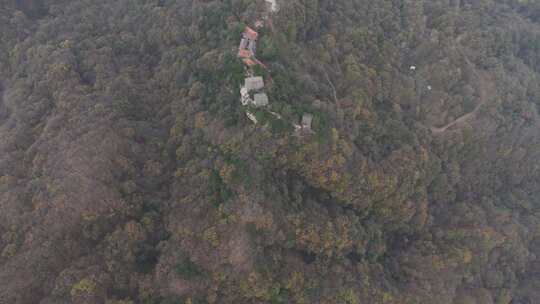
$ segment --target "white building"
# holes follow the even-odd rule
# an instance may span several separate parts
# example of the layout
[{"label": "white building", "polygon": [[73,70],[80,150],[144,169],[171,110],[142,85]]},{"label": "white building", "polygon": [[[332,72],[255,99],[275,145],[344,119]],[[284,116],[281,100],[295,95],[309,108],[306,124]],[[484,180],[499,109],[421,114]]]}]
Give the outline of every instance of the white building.
[{"label": "white building", "polygon": [[278,5],[277,0],[265,0],[267,5],[271,12],[277,12],[279,10],[279,6]]},{"label": "white building", "polygon": [[313,118],[313,115],[308,113],[305,113],[302,118],[302,129],[306,131],[311,131],[312,122]]},{"label": "white building", "polygon": [[260,90],[264,88],[264,81],[262,77],[258,76],[254,77],[250,77],[245,79],[245,83],[244,86],[247,90],[248,92],[252,91],[256,91]]},{"label": "white building", "polygon": [[264,93],[259,93],[254,95],[254,105],[257,107],[267,106],[269,103],[268,96]]}]

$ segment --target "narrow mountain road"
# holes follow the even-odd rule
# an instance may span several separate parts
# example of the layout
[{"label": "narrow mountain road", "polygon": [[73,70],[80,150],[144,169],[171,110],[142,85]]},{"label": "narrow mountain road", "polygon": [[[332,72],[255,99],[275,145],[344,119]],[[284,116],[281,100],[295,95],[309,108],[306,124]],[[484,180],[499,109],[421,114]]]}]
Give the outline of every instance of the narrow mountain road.
[{"label": "narrow mountain road", "polygon": [[452,127],[461,125],[465,123],[474,118],[483,105],[491,98],[491,94],[495,91],[495,87],[491,81],[486,80],[487,77],[477,70],[476,66],[472,63],[467,55],[464,53],[460,44],[465,35],[463,34],[456,38],[456,44],[452,47],[455,49],[462,55],[467,64],[473,72],[479,83],[478,87],[479,91],[479,102],[476,106],[472,111],[441,127],[430,127],[431,131],[435,134],[441,134],[452,128]]},{"label": "narrow mountain road", "polygon": [[0,124],[2,123],[5,118],[7,118],[7,108],[5,104],[6,97],[7,95],[7,91],[2,82],[1,80],[0,82]]}]

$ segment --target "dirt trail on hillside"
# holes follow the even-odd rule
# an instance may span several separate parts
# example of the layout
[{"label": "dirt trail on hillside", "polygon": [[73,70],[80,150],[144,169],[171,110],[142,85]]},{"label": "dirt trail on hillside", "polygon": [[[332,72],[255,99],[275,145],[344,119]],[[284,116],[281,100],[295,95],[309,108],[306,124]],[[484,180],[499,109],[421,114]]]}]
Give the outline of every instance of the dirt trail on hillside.
[{"label": "dirt trail on hillside", "polygon": [[7,116],[7,108],[5,104],[5,102],[7,99],[7,90],[4,86],[4,85],[1,80],[0,83],[0,122],[2,122]]},{"label": "dirt trail on hillside", "polygon": [[496,89],[492,81],[488,80],[488,76],[484,75],[485,73],[478,71],[475,65],[471,62],[469,58],[462,49],[460,43],[464,36],[465,35],[460,35],[456,40],[456,44],[454,47],[462,56],[466,62],[473,72],[478,81],[479,97],[479,102],[474,109],[470,112],[460,117],[444,126],[440,127],[430,127],[431,131],[435,134],[440,134],[445,132],[452,127],[457,126],[466,122],[473,118],[477,114],[480,109],[491,97],[493,93]]}]

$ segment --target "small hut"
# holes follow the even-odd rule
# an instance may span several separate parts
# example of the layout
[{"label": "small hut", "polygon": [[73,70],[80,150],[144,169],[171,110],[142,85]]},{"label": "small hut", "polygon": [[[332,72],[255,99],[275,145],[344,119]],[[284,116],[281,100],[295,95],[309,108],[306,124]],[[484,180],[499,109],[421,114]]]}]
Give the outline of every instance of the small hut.
[{"label": "small hut", "polygon": [[258,33],[254,30],[247,26],[246,27],[243,33],[243,37],[249,40],[256,41],[258,37]]},{"label": "small hut", "polygon": [[244,64],[248,66],[248,67],[252,67],[258,64],[257,62],[253,60],[248,58],[244,58],[243,60]]},{"label": "small hut", "polygon": [[252,57],[252,53],[247,49],[239,49],[238,56],[238,57],[246,59],[248,59]]}]

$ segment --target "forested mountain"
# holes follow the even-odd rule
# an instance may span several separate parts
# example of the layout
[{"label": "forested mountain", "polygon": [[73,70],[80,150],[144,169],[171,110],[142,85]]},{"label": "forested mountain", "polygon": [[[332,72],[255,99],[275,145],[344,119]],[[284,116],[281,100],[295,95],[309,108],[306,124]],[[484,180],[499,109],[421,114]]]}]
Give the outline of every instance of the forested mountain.
[{"label": "forested mountain", "polygon": [[[250,122],[239,99],[245,68],[237,53],[242,31],[260,18],[266,8],[265,0],[0,0],[0,304],[104,303],[109,304],[249,303],[540,304],[540,2],[531,0],[278,0],[279,11],[271,14],[259,32],[257,57],[267,68],[254,68],[265,79],[270,108],[257,111],[258,124]],[[292,126],[306,113],[313,114],[313,132],[296,132]]]}]

